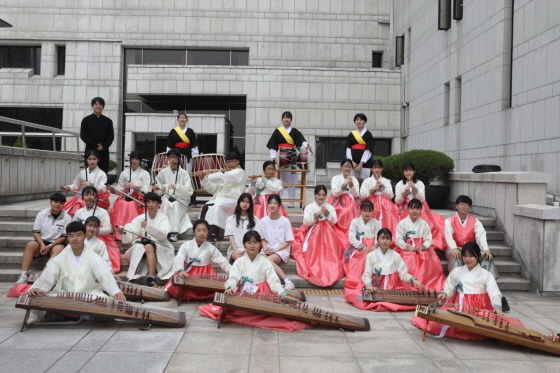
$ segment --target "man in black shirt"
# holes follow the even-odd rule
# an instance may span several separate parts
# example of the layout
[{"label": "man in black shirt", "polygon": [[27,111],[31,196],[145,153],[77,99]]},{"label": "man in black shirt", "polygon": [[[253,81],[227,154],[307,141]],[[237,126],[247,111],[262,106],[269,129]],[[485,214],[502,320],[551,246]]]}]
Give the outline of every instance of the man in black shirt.
[{"label": "man in black shirt", "polygon": [[114,139],[114,132],[112,120],[102,114],[106,102],[100,97],[94,97],[91,102],[93,113],[82,120],[81,125],[80,138],[86,145],[85,151],[92,150],[97,150],[101,156],[98,167],[106,173],[108,172],[109,164],[109,149]]}]

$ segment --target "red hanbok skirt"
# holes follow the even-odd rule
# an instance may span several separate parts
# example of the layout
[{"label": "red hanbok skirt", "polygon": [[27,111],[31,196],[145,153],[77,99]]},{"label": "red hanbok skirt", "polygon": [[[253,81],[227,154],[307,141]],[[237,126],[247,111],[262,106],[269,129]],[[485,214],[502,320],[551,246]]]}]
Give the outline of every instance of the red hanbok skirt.
[{"label": "red hanbok skirt", "polygon": [[[260,194],[254,198],[253,211],[253,215],[260,219],[266,216],[270,216],[270,212],[267,205],[267,199],[269,195],[260,195]],[[279,209],[279,213],[288,219],[289,217],[283,205],[280,205]]]},{"label": "red hanbok skirt", "polygon": [[118,246],[113,239],[109,233],[105,235],[98,235],[97,238],[104,242],[106,246],[111,264],[112,269],[115,274],[119,273],[121,269],[121,252]]},{"label": "red hanbok skirt", "polygon": [[374,205],[374,211],[373,218],[379,221],[382,228],[386,228],[392,231],[393,236],[391,244],[391,248],[395,246],[396,227],[400,221],[398,214],[398,208],[392,201],[381,195],[376,195],[368,198]]},{"label": "red hanbok skirt", "polygon": [[[344,272],[342,260],[347,240],[345,233],[340,229],[335,226],[334,227],[326,220],[316,222],[312,227],[301,226],[293,242],[291,254],[296,262],[296,268],[298,275],[315,285],[323,287],[331,286],[339,280],[344,277]],[[303,245],[307,239],[307,251],[303,252]]]},{"label": "red hanbok skirt", "polygon": [[[286,331],[292,331],[301,330],[313,327],[314,323],[291,320],[283,317],[258,314],[248,311],[227,309],[224,319],[224,322],[266,329],[272,329]],[[201,316],[208,317],[215,320],[219,320],[222,309],[222,307],[214,305],[211,303],[207,305],[202,305],[198,307]],[[275,294],[271,290],[267,282],[266,281],[258,284],[254,284],[258,287],[257,293]]]},{"label": "red hanbok skirt", "polygon": [[28,284],[24,283],[26,284],[17,284],[12,287],[7,294],[7,297],[16,297],[16,298],[27,293],[28,290],[32,288],[32,285]]},{"label": "red hanbok skirt", "polygon": [[[209,300],[213,299],[215,291],[211,291],[199,290],[195,289],[183,288],[182,291],[182,295],[181,299],[186,301],[193,300]],[[205,266],[192,266],[188,273],[191,276],[196,277],[197,274],[215,274],[217,273],[211,264],[209,264]],[[168,292],[171,297],[177,299],[179,295],[180,287],[173,285],[172,277],[166,285],[164,289]]]},{"label": "red hanbok skirt", "polygon": [[[405,251],[399,248],[395,248],[395,250],[402,258],[407,267],[409,273],[418,279],[427,289],[441,291],[444,287],[446,279],[443,273],[442,263],[432,247],[431,247],[424,251]],[[424,240],[417,238],[414,239],[408,238],[407,243],[412,246],[417,247],[421,246]]]},{"label": "red hanbok skirt", "polygon": [[338,220],[337,224],[344,230],[348,230],[353,219],[357,218],[360,214],[359,210],[359,206],[356,199],[344,192],[341,196],[335,198],[332,194],[329,198],[328,203],[332,205],[336,212]]},{"label": "red hanbok skirt", "polygon": [[[433,244],[432,245],[434,248],[445,252],[447,246],[445,242],[445,237],[444,218],[437,214],[432,212],[425,200],[422,204],[422,212],[420,218],[426,221],[430,228],[432,235]],[[408,215],[407,204],[408,206],[409,198],[401,205],[397,205],[398,211],[400,211],[399,216],[399,221],[405,219]],[[395,233],[396,231],[396,225],[395,227]]]},{"label": "red hanbok skirt", "polygon": [[[137,202],[133,201],[128,202],[123,198],[119,197],[114,202],[112,210],[110,211],[110,215],[111,221],[113,225],[124,226],[143,213],[143,209],[139,206]],[[121,240],[121,236],[115,228],[113,236],[116,240]]]},{"label": "red hanbok skirt", "polygon": [[[348,288],[348,290],[345,285],[345,291],[344,298],[355,307],[366,310],[371,310],[376,312],[383,311],[388,311],[392,312],[401,311],[408,311],[415,310],[417,306],[400,305],[388,302],[364,302],[362,299],[362,291],[365,287],[361,280],[359,285],[353,289]],[[399,276],[398,272],[395,272],[389,275],[381,275],[379,281],[379,288],[386,290],[412,290],[414,287],[402,281]]]},{"label": "red hanbok skirt", "polygon": [[[493,311],[493,307],[488,294],[464,294],[463,302],[463,306],[472,306],[484,310]],[[420,329],[432,334],[440,335],[445,325],[435,322],[429,322],[426,320],[416,316],[412,317],[412,324]],[[448,327],[444,334],[447,337],[465,340],[482,340],[488,337],[473,332],[467,331],[452,327]],[[509,321],[512,325],[523,326],[520,320],[508,317],[504,317],[504,320]],[[454,297],[452,299],[451,303],[459,303],[461,293],[456,292]],[[440,310],[445,310],[449,308],[444,305]]]},{"label": "red hanbok skirt", "polygon": [[[370,254],[362,250],[361,250],[352,247],[348,249],[353,250],[349,256],[349,259],[344,258],[343,263],[343,267],[345,275],[345,279],[344,286],[345,291],[349,291],[354,289],[359,286],[362,282],[362,276],[364,272],[365,268],[365,263],[367,255]],[[362,244],[370,247],[374,245],[375,240],[372,238],[362,238]]]}]

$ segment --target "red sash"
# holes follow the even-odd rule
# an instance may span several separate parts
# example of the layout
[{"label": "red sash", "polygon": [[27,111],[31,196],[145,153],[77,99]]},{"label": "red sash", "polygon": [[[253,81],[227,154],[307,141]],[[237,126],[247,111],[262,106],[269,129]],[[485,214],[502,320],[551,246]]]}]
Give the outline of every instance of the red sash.
[{"label": "red sash", "polygon": [[290,149],[294,148],[294,145],[292,145],[288,143],[282,143],[278,145],[278,148],[281,149]]},{"label": "red sash", "polygon": [[366,148],[366,145],[364,144],[355,144],[351,146],[351,149],[364,150],[365,152]]},{"label": "red sash", "polygon": [[453,238],[456,243],[458,248],[462,248],[467,242],[471,242],[476,240],[475,233],[475,228],[474,230],[476,219],[472,215],[468,215],[467,220],[465,227],[461,223],[460,219],[457,214],[456,214],[451,217],[451,221],[454,232],[453,234]]},{"label": "red sash", "polygon": [[178,148],[186,148],[190,147],[190,143],[180,142],[176,143],[175,142],[175,147]]}]

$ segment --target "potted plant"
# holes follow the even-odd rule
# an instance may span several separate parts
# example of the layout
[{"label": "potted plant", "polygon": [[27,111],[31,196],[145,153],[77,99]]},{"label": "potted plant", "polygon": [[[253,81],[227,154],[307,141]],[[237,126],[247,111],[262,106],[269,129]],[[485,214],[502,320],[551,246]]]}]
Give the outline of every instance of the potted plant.
[{"label": "potted plant", "polygon": [[445,185],[430,185],[435,180],[442,180],[454,167],[454,162],[448,155],[438,151],[417,149],[383,158],[384,169],[383,176],[391,180],[396,184],[403,176],[402,168],[404,163],[410,162],[416,167],[416,177],[426,185],[426,200],[430,208],[444,208],[445,201],[450,191],[450,187]]},{"label": "potted plant", "polygon": [[113,160],[109,160],[109,168],[107,176],[107,183],[110,185],[114,184],[117,180],[118,179],[118,175],[116,173],[117,167],[118,169],[118,163]]}]

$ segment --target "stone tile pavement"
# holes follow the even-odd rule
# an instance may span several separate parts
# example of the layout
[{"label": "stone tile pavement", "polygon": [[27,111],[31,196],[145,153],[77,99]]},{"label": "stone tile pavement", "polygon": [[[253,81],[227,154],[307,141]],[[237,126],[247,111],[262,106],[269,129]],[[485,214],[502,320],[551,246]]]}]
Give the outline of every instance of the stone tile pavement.
[{"label": "stone tile pavement", "polygon": [[[19,334],[24,311],[14,308],[15,299],[4,296],[13,284],[0,282],[0,372],[120,372],[148,373],[163,372],[319,372],[323,373],[370,372],[508,372],[560,372],[560,357],[521,347],[502,344],[494,340],[478,342],[428,338],[426,342],[421,342],[422,332],[410,324],[411,312],[392,314],[358,310],[349,305],[339,296],[309,295],[308,302],[321,306],[366,317],[370,320],[372,330],[368,332],[343,332],[321,327],[295,332],[282,332],[249,328],[227,324],[216,330],[216,322],[199,316],[197,310],[198,303],[184,303],[179,307],[187,313],[188,327],[181,329],[153,328],[149,331],[139,331],[138,324],[110,322],[92,322],[69,326],[34,326]],[[527,326],[547,334],[551,330],[560,331],[560,298],[545,298],[525,292],[508,292],[507,296],[513,310],[508,315],[520,318]],[[176,308],[176,302],[168,302],[165,307]]]}]

